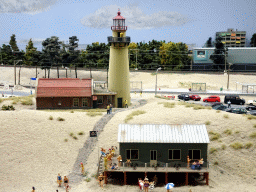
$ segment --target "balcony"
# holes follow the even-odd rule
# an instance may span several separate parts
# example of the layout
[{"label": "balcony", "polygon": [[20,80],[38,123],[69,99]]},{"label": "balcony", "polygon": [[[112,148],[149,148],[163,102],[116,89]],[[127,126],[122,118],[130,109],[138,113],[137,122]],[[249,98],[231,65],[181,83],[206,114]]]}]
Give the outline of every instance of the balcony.
[{"label": "balcony", "polygon": [[130,37],[126,36],[128,37],[115,37],[109,36],[108,38],[108,42],[111,43],[130,43]]},{"label": "balcony", "polygon": [[127,30],[127,26],[111,26],[111,30],[117,30],[126,31]]}]

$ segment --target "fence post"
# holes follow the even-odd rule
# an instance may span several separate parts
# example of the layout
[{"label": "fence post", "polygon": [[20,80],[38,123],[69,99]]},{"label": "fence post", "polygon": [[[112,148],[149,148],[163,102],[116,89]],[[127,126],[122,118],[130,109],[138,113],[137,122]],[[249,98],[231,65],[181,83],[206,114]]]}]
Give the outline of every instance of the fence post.
[{"label": "fence post", "polygon": [[168,169],[168,163],[166,163],[166,173]]}]

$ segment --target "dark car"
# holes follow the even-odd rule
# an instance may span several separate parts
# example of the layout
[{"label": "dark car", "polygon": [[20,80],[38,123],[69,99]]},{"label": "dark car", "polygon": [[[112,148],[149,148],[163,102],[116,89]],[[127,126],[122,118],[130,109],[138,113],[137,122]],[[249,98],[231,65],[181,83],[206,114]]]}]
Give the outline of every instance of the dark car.
[{"label": "dark car", "polygon": [[212,108],[212,109],[219,110],[226,111],[228,107],[224,105],[217,105],[213,107]]},{"label": "dark car", "polygon": [[239,114],[246,114],[247,112],[247,110],[242,108],[230,108],[225,111],[228,112]]},{"label": "dark car", "polygon": [[191,95],[189,96],[191,100],[198,101],[202,100],[201,99],[201,97],[197,95]]},{"label": "dark car", "polygon": [[244,105],[245,101],[245,100],[240,98],[239,95],[226,95],[224,99],[224,103],[227,104],[229,100],[231,103],[231,104],[235,104]]},{"label": "dark car", "polygon": [[251,111],[252,110],[256,110],[256,106],[254,105],[248,105],[246,108],[246,110]]},{"label": "dark car", "polygon": [[223,105],[223,104],[219,102],[214,102],[216,103],[212,103],[211,107],[214,107],[219,105]]},{"label": "dark car", "polygon": [[185,100],[190,100],[189,95],[187,94],[180,94],[182,95],[178,95],[178,99]]}]

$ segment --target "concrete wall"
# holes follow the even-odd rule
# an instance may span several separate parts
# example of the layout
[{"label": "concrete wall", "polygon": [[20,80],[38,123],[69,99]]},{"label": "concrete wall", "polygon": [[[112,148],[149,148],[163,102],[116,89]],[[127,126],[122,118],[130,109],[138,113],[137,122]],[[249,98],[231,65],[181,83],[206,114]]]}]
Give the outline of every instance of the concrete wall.
[{"label": "concrete wall", "polygon": [[[208,144],[187,144],[185,143],[177,144],[153,143],[120,143],[119,146],[120,151],[120,155],[121,155],[124,163],[127,159],[126,154],[126,149],[139,149],[139,157],[138,161],[146,163],[150,163],[150,150],[157,150],[157,161],[168,163],[177,162],[187,162],[187,157],[189,148],[190,149],[200,149],[201,151],[201,157],[202,159],[203,157],[204,161],[207,161],[207,148]],[[181,151],[181,160],[168,160],[168,150],[170,149],[180,149]],[[206,163],[203,165],[207,167]]]}]

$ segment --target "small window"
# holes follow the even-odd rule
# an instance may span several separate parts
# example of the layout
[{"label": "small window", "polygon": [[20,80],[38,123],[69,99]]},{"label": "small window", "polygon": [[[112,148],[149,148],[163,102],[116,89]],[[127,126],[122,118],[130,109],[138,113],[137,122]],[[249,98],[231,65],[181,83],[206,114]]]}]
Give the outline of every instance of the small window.
[{"label": "small window", "polygon": [[98,96],[97,99],[98,100],[98,104],[103,104],[103,96]]},{"label": "small window", "polygon": [[87,107],[88,105],[88,99],[87,98],[83,98],[82,101],[82,105],[83,107]]},{"label": "small window", "polygon": [[177,149],[178,150],[168,150],[169,157],[167,158],[170,160],[180,160],[181,158],[181,150]]},{"label": "small window", "polygon": [[134,160],[138,160],[138,155],[139,151],[136,149],[129,149],[127,150],[126,151],[126,158],[129,159]]},{"label": "small window", "polygon": [[189,158],[193,160],[196,160],[201,159],[201,150],[197,149],[191,149],[193,150],[189,150]]},{"label": "small window", "polygon": [[79,105],[79,99],[78,98],[74,98],[73,101],[73,103],[74,107],[78,107]]},{"label": "small window", "polygon": [[197,51],[197,55],[205,55],[205,51]]}]

